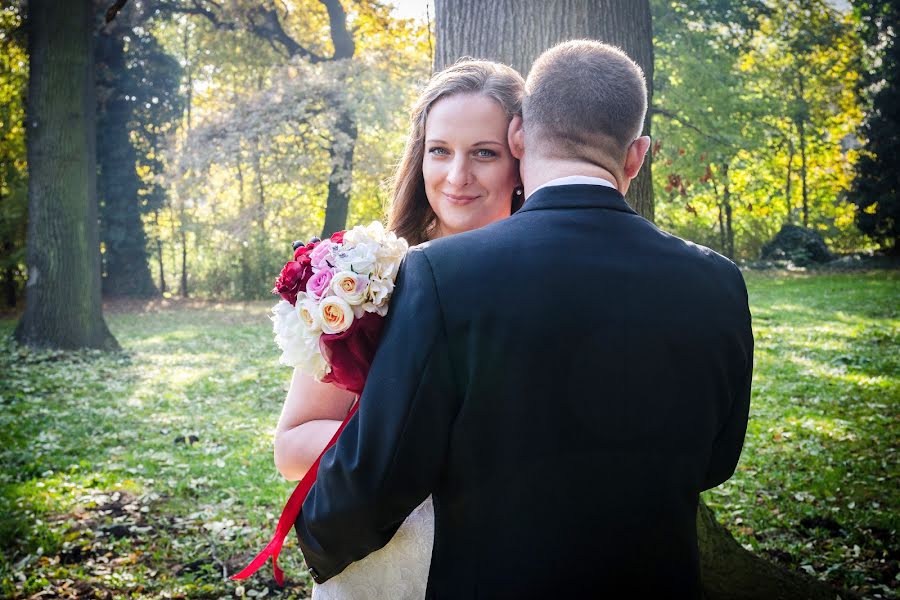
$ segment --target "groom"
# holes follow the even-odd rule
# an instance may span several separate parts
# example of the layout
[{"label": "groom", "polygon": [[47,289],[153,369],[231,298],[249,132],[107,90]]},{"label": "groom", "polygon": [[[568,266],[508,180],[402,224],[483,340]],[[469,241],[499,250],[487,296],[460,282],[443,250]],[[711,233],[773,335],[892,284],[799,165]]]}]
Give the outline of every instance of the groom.
[{"label": "groom", "polygon": [[745,285],[736,265],[714,252],[663,232],[628,208],[623,196],[641,166],[650,138],[639,137],[648,102],[642,70],[620,50],[592,41],[573,41],[551,48],[537,60],[528,78],[523,113],[510,124],[510,144],[522,167],[527,203],[510,219],[412,249],[403,266],[381,345],[368,378],[358,411],[324,461],[296,525],[303,552],[315,580],[321,582],[388,542],[408,513],[433,493],[436,531],[428,587],[428,598],[697,598],[700,590],[695,516],[699,492],[722,483],[732,475],[740,454],[748,418],[753,344]]}]

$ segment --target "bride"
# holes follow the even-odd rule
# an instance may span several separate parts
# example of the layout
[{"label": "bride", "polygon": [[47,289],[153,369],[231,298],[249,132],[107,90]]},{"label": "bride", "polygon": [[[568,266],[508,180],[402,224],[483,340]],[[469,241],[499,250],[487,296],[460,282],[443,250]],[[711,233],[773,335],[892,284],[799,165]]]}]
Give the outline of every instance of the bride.
[{"label": "bride", "polygon": [[[520,114],[525,81],[516,71],[504,65],[487,61],[464,60],[434,75],[412,110],[410,132],[405,151],[396,173],[388,227],[412,245],[478,228],[507,217],[522,204],[523,197],[518,161],[511,155],[506,136],[512,116]],[[410,514],[387,545],[354,564],[313,590],[313,600],[345,599],[398,600],[424,598],[431,558],[434,530],[434,515],[430,497]],[[276,467],[287,480],[301,479],[334,434],[355,400],[354,396],[329,384],[321,383],[295,370],[276,430],[274,456]]]}]

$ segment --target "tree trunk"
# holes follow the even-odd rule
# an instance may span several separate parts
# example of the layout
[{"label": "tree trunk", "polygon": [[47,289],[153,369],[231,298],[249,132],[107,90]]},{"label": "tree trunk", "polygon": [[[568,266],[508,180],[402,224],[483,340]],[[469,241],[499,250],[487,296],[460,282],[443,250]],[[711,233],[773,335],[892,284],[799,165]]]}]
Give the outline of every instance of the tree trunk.
[{"label": "tree trunk", "polygon": [[840,597],[846,600],[854,596],[842,591],[839,597],[835,589],[805,574],[794,572],[768,562],[743,548],[717,520],[711,510],[705,504],[699,503],[697,517],[697,526],[699,545],[701,579],[704,597],[709,600],[835,600]]},{"label": "tree trunk", "polygon": [[[179,293],[183,298],[189,298],[187,266],[187,254],[186,207],[185,190],[183,189],[178,193],[179,209],[179,233],[181,244],[181,271]],[[192,93],[193,89],[192,66],[190,62],[185,69],[186,81],[186,90],[185,115],[186,121],[185,138],[189,140],[192,128]],[[185,27],[183,37],[183,49],[185,58],[190,56],[190,37],[189,28]]]},{"label": "tree trunk", "polygon": [[159,290],[160,294],[166,293],[167,289],[164,272],[164,263],[163,248],[159,223],[159,210],[158,208],[154,210],[154,222],[156,233],[156,244],[159,272],[160,279],[159,282]]},{"label": "tree trunk", "polygon": [[801,168],[802,202],[802,219],[804,227],[808,227],[808,215],[809,211],[808,207],[807,160],[805,134],[805,122],[801,119],[798,124],[800,140]]},{"label": "tree trunk", "polygon": [[[491,3],[480,0],[435,0],[436,38],[435,70],[440,69],[464,55],[501,61],[524,73],[542,51],[561,41],[579,38],[593,38],[622,47],[644,70],[650,92],[653,73],[652,35],[648,0],[495,0]],[[823,585],[816,581],[769,564],[745,550],[735,542],[727,530],[716,522],[710,510],[701,502],[699,506],[698,535],[704,593],[708,599],[756,599],[783,598],[782,593],[790,593],[792,598],[818,598]],[[644,179],[635,181],[629,194],[629,200],[639,213],[648,218],[654,215],[649,163],[642,170]],[[728,211],[726,207],[726,228],[730,228]],[[649,114],[644,131],[649,134]],[[792,588],[785,582],[797,582]]]},{"label": "tree trunk", "polygon": [[789,147],[789,153],[785,189],[786,215],[786,224],[792,224],[793,222],[791,191],[792,187],[792,168],[795,151],[795,146],[789,139],[788,143]]},{"label": "tree trunk", "polygon": [[27,248],[28,280],[26,287],[26,308],[14,334],[18,342],[38,347],[118,349],[118,344],[109,331],[102,315],[99,240],[97,224],[95,126],[96,111],[93,60],[93,8],[91,0],[29,0],[28,11],[30,73],[27,109],[27,155],[29,167],[29,214]]},{"label": "tree trunk", "polygon": [[728,177],[728,162],[723,164],[722,172],[723,180],[723,198],[722,202],[724,207],[725,215],[726,237],[726,244],[725,249],[726,255],[733,260],[735,253],[734,248],[734,235],[731,197],[730,184]]},{"label": "tree trunk", "polygon": [[101,225],[101,237],[105,250],[103,255],[104,273],[102,289],[106,296],[146,297],[158,294],[149,269],[146,234],[144,230],[139,195],[140,182],[135,168],[137,157],[130,138],[129,122],[133,116],[133,102],[126,100],[127,90],[122,88],[125,77],[125,29],[120,17],[105,27],[97,37],[96,59],[103,75],[99,77],[98,86],[102,98],[98,105],[98,131],[97,139],[98,183]]},{"label": "tree trunk", "polygon": [[[649,0],[497,0],[490,2],[479,0],[435,0],[436,31],[435,70],[439,70],[465,56],[495,60],[509,64],[525,75],[539,54],[559,42],[580,38],[591,38],[619,46],[642,67],[648,84],[648,107],[652,98],[653,58],[651,16]],[[652,221],[654,215],[650,157],[648,152],[643,168],[629,188],[628,201],[639,214]],[[643,130],[643,135],[650,135],[650,116],[648,111]]]},{"label": "tree trunk", "polygon": [[797,124],[800,144],[801,164],[802,206],[802,219],[804,227],[808,227],[809,206],[808,203],[808,186],[807,181],[808,171],[805,132],[805,126],[809,116],[808,110],[805,103],[805,97],[804,80],[801,72],[798,76],[798,82],[799,100],[801,104],[801,109],[797,118]]},{"label": "tree trunk", "polygon": [[352,182],[352,166],[354,149],[357,136],[357,126],[349,112],[345,110],[339,114],[336,125],[336,129],[330,152],[332,163],[332,170],[329,178],[328,197],[322,235],[323,240],[333,233],[345,228],[349,209],[349,201]]}]

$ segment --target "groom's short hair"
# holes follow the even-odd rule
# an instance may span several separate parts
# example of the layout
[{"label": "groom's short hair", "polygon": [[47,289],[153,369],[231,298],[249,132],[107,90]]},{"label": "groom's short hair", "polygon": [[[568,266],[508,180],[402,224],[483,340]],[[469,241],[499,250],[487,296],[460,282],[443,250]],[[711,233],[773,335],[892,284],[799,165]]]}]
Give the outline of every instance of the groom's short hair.
[{"label": "groom's short hair", "polygon": [[628,146],[640,135],[647,109],[647,87],[642,69],[618,47],[591,40],[573,40],[556,45],[539,56],[528,75],[523,103],[523,117],[526,135],[526,145],[547,158],[584,160],[593,163],[602,162],[605,157],[623,163]]}]

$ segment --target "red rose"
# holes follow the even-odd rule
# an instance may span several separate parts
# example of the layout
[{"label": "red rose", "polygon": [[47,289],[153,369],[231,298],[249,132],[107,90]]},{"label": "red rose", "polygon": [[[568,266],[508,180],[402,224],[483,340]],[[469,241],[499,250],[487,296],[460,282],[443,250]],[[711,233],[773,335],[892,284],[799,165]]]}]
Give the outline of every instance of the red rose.
[{"label": "red rose", "polygon": [[289,302],[293,305],[296,303],[297,294],[304,290],[307,282],[313,274],[311,265],[308,258],[304,255],[305,261],[294,261],[288,262],[275,282],[273,293],[278,293],[281,297]]},{"label": "red rose", "polygon": [[315,249],[316,243],[309,243],[304,246],[300,246],[295,250],[294,257],[295,260],[299,260],[303,257],[307,256],[309,252],[311,252],[314,247]]},{"label": "red rose", "polygon": [[339,244],[343,243],[343,239],[345,231],[340,231],[333,233],[330,239],[331,243]]}]

